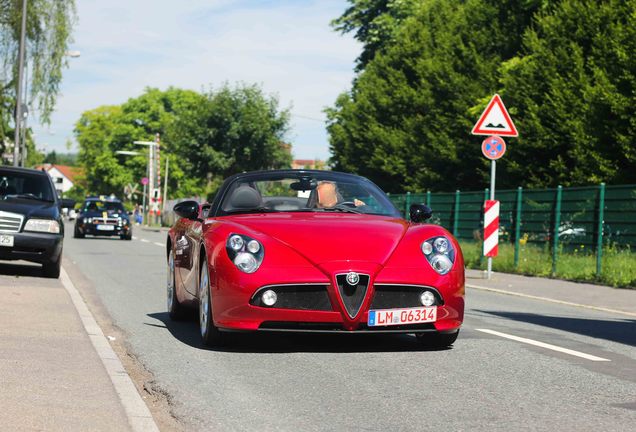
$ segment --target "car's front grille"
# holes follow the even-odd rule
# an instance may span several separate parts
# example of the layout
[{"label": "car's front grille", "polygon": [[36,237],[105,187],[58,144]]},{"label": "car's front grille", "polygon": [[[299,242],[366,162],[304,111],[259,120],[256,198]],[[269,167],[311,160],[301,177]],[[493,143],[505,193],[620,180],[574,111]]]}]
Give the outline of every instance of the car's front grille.
[{"label": "car's front grille", "polygon": [[420,296],[424,290],[432,291],[436,298],[436,304],[439,305],[443,304],[443,300],[438,291],[433,288],[425,286],[411,285],[387,284],[374,284],[375,292],[370,309],[384,309],[399,308],[422,307]]},{"label": "car's front grille", "polygon": [[[360,274],[353,272],[346,274],[336,274],[337,289],[348,314],[353,319],[359,312],[367,292],[369,286],[370,276],[365,274]],[[349,275],[354,276],[350,282]]]},{"label": "car's front grille", "polygon": [[94,224],[96,224],[117,225],[118,223],[118,219],[116,218],[102,218],[96,217],[92,219]]},{"label": "car's front grille", "polygon": [[0,232],[19,232],[24,218],[24,216],[19,214],[1,211],[0,212]]},{"label": "car's front grille", "polygon": [[328,284],[290,284],[288,285],[278,285],[262,287],[252,297],[250,304],[262,307],[267,307],[262,302],[261,296],[264,291],[271,290],[275,292],[277,297],[276,303],[271,307],[275,308],[305,310],[332,311],[333,309],[327,291]]}]

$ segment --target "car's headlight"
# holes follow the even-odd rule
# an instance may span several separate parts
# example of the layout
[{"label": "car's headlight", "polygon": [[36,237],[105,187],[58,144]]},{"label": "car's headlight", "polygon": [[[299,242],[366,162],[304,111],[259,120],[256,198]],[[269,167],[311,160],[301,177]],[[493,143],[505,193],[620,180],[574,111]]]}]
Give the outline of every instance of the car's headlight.
[{"label": "car's headlight", "polygon": [[440,274],[443,275],[447,274],[452,269],[455,259],[455,251],[449,239],[442,236],[430,238],[421,244],[421,249],[432,268]]},{"label": "car's headlight", "polygon": [[25,231],[41,232],[54,233],[56,234],[60,232],[60,226],[58,222],[54,220],[40,219],[29,219],[25,225],[24,230]]},{"label": "car's headlight", "polygon": [[226,243],[226,250],[230,259],[240,270],[246,273],[253,273],[259,268],[263,260],[264,254],[264,249],[260,242],[245,235],[235,234],[230,234]]}]

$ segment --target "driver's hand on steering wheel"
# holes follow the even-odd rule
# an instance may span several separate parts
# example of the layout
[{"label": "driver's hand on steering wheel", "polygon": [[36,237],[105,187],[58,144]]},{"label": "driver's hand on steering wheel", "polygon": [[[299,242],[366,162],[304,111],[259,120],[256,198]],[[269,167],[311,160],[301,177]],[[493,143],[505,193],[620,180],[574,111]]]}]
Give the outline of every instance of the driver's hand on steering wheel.
[{"label": "driver's hand on steering wheel", "polygon": [[356,207],[362,206],[366,205],[366,203],[358,199],[354,199],[354,201],[353,202]]}]

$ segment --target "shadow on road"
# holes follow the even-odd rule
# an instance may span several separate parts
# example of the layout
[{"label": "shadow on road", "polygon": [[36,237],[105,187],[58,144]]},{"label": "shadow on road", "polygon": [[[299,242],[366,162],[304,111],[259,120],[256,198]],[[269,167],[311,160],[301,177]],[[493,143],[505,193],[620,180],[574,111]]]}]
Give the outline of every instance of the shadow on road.
[{"label": "shadow on road", "polygon": [[546,316],[528,313],[500,312],[475,310],[482,313],[492,315],[517,321],[529,323],[583,335],[612,341],[627,345],[636,346],[636,320],[619,319],[615,320],[600,320],[552,316]]},{"label": "shadow on road", "polygon": [[160,312],[146,315],[161,322],[166,326],[150,323],[144,323],[149,326],[165,328],[178,340],[194,348],[225,352],[271,354],[276,353],[311,352],[341,352],[345,353],[366,352],[398,352],[421,351],[439,351],[453,348],[448,348],[433,350],[424,348],[413,335],[399,334],[388,335],[368,334],[328,334],[257,332],[235,333],[228,333],[228,342],[225,346],[218,348],[207,348],[202,345],[198,327],[198,317],[193,313],[190,318],[180,322],[172,321],[167,312]]},{"label": "shadow on road", "polygon": [[35,277],[45,278],[43,273],[41,265],[35,264],[14,264],[0,263],[0,275],[16,276]]}]

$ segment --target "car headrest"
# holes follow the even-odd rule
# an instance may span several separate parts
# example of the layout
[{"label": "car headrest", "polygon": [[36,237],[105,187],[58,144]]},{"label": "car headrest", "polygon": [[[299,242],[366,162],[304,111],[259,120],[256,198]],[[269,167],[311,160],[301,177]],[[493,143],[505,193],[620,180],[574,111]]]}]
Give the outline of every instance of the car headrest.
[{"label": "car headrest", "polygon": [[230,204],[232,208],[237,209],[249,209],[254,208],[261,207],[262,203],[262,198],[259,192],[253,188],[249,186],[240,186],[236,189],[235,189],[230,199]]}]

